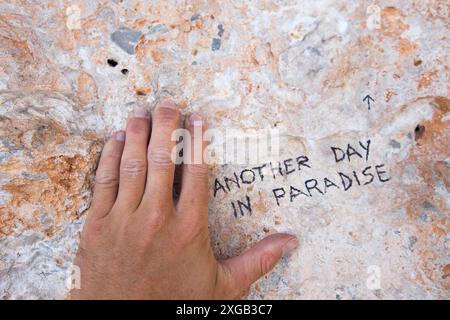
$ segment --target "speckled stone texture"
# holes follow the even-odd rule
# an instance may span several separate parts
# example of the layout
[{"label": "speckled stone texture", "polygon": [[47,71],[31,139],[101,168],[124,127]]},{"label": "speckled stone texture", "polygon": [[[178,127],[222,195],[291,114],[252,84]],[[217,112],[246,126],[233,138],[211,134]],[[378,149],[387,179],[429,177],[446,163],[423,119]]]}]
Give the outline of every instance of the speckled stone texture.
[{"label": "speckled stone texture", "polygon": [[[162,97],[170,97],[179,104],[182,113],[200,112],[212,128],[237,128],[248,130],[275,128],[281,133],[280,173],[274,160],[275,177],[266,171],[263,180],[254,168],[255,181],[213,191],[227,177],[258,165],[213,165],[211,171],[210,228],[215,254],[220,258],[237,254],[264,236],[277,231],[294,232],[302,242],[300,248],[280,262],[274,271],[253,286],[247,298],[311,299],[386,299],[427,298],[449,299],[450,279],[449,238],[449,65],[449,3],[443,0],[358,1],[354,0],[260,1],[25,1],[4,0],[0,2],[0,296],[6,299],[27,298],[64,298],[67,294],[65,283],[77,246],[80,232],[90,202],[93,174],[105,137],[123,127],[128,112],[138,105],[151,109]],[[251,206],[251,215],[245,207],[234,216],[233,204],[246,203],[247,195]],[[337,163],[331,147],[337,147],[349,153]],[[298,169],[297,157],[308,156],[308,162]],[[353,181],[348,188],[340,172]],[[325,176],[336,185],[325,186]],[[371,141],[368,158],[364,148]],[[339,160],[343,153],[335,149]]]}]

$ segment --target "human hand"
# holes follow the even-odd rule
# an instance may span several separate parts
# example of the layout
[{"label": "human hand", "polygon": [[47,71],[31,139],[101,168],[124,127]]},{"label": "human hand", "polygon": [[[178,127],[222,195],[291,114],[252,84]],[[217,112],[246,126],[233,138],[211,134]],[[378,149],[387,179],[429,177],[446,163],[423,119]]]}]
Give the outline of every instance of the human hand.
[{"label": "human hand", "polygon": [[[165,101],[154,111],[151,127],[148,114],[139,108],[127,122],[126,132],[119,131],[105,144],[98,166],[92,204],[81,237],[80,248],[74,263],[80,268],[81,282],[80,289],[72,289],[71,299],[229,299],[242,297],[251,284],[273,268],[282,255],[294,249],[299,244],[295,237],[285,234],[277,234],[269,236],[241,255],[227,260],[217,261],[212,252],[208,231],[208,169],[206,164],[183,164],[181,193],[177,201],[173,199],[173,183],[175,166],[171,158],[171,152],[176,142],[171,140],[171,133],[179,127],[179,111],[171,102]],[[192,144],[199,141],[205,149],[202,137],[194,136],[194,125],[205,126],[197,114],[192,114],[185,125],[191,134]]]}]

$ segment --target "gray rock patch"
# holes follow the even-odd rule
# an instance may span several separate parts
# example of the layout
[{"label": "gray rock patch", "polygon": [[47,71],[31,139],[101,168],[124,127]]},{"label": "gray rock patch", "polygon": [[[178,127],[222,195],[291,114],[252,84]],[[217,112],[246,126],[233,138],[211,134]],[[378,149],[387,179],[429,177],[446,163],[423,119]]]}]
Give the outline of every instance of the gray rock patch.
[{"label": "gray rock patch", "polygon": [[131,55],[135,53],[135,49],[137,42],[138,44],[139,39],[142,34],[140,31],[133,30],[129,28],[125,27],[122,27],[112,33],[111,36],[111,40],[115,43],[123,50],[129,54]]}]

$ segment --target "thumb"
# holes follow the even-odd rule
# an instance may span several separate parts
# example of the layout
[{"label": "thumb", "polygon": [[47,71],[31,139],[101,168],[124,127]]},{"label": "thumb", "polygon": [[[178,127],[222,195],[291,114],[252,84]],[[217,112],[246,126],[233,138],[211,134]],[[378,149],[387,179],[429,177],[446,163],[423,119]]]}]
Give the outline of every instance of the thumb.
[{"label": "thumb", "polygon": [[251,284],[274,268],[281,257],[285,254],[295,249],[299,243],[295,236],[280,233],[269,236],[262,240],[239,256],[231,258],[222,262],[221,265],[222,269],[225,273],[225,292],[222,292],[227,296],[231,295],[238,297],[249,288]]}]

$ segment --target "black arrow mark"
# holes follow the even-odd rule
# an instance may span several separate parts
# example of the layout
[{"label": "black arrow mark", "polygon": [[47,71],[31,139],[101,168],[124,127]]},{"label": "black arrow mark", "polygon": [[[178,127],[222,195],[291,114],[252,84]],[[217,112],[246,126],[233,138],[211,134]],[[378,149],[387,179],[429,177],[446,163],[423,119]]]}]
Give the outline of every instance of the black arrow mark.
[{"label": "black arrow mark", "polygon": [[376,102],[375,101],[369,94],[365,96],[363,100],[363,102],[367,100],[368,108],[369,111],[370,109],[370,101]]}]

